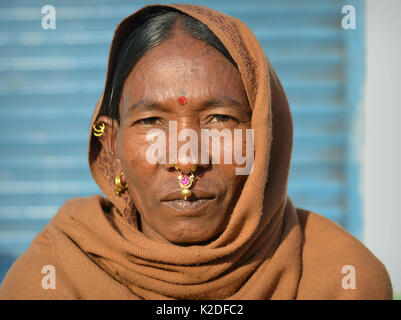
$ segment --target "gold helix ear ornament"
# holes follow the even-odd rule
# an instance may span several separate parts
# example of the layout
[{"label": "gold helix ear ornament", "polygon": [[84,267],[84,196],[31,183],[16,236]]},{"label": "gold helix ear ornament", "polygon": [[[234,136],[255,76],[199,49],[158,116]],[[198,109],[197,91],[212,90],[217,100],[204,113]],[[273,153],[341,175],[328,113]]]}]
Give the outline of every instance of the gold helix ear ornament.
[{"label": "gold helix ear ornament", "polygon": [[189,176],[188,175],[184,175],[182,171],[176,163],[174,167],[176,171],[180,171],[180,175],[178,176],[179,184],[182,190],[181,189],[181,194],[185,200],[192,195],[192,193],[190,189],[189,189],[192,185],[195,175],[194,177],[194,172],[195,172],[197,168],[197,164],[193,162],[191,168],[191,172]]},{"label": "gold helix ear ornament", "polygon": [[94,133],[93,134],[97,137],[99,137],[103,135],[104,133],[105,127],[105,123],[101,123],[97,126],[96,122],[93,126]]},{"label": "gold helix ear ornament", "polygon": [[116,177],[115,180],[116,189],[115,190],[115,195],[120,196],[122,192],[123,192],[128,189],[128,183],[124,184],[122,184],[121,178],[124,173],[122,170]]}]

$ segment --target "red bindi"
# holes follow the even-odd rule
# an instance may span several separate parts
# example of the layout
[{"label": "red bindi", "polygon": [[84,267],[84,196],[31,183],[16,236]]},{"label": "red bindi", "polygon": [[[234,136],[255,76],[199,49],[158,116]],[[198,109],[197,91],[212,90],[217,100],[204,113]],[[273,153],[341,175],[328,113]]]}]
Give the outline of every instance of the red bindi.
[{"label": "red bindi", "polygon": [[187,101],[187,98],[184,96],[180,96],[178,99],[178,103],[181,105],[185,105]]}]

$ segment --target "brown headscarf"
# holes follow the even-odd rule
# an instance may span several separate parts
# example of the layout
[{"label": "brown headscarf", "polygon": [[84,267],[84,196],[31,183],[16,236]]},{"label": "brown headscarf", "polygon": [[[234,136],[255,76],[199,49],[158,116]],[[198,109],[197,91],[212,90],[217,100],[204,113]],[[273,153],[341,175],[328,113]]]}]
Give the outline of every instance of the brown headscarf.
[{"label": "brown headscarf", "polygon": [[[238,66],[252,111],[252,127],[254,131],[254,170],[248,177],[225,231],[215,240],[208,245],[183,247],[154,241],[143,235],[130,217],[134,209],[127,192],[120,197],[114,194],[115,185],[111,167],[111,158],[90,131],[89,154],[90,168],[95,180],[107,198],[99,196],[73,199],[67,202],[34,241],[28,251],[13,265],[0,289],[0,298],[132,299],[264,299],[391,298],[391,285],[384,266],[357,240],[335,224],[320,216],[294,207],[287,195],[287,187],[293,139],[292,117],[284,91],[271,65],[254,35],[241,21],[201,6],[183,5],[168,5],[199,20],[209,27],[225,46]],[[134,21],[153,6],[148,6],[123,20],[116,30],[110,52],[107,78],[109,79],[116,55],[125,36],[131,31]],[[45,291],[41,286],[43,275],[39,270],[46,264],[54,265],[57,272],[57,289]],[[341,268],[345,265],[354,265],[357,273],[357,289],[343,289]],[[94,111],[91,127],[97,118],[102,98]]]}]

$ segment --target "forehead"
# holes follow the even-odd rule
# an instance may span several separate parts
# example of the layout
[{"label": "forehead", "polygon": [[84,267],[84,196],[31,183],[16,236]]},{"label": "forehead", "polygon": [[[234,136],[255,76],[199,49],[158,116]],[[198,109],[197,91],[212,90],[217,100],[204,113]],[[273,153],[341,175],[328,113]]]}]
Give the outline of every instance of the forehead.
[{"label": "forehead", "polygon": [[218,95],[231,96],[241,102],[246,98],[245,92],[239,71],[227,58],[216,49],[205,42],[193,38],[185,34],[180,33],[167,40],[149,51],[140,59],[124,83],[123,98],[131,103],[135,100],[146,99],[164,100],[184,94],[192,98],[202,99],[209,99]]}]

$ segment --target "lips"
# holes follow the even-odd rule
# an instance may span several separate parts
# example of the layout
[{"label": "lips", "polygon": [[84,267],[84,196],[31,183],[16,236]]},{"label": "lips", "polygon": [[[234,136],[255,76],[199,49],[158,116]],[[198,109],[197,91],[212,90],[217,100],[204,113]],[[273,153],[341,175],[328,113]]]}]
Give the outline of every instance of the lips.
[{"label": "lips", "polygon": [[190,212],[197,211],[201,209],[214,200],[212,199],[204,199],[188,200],[184,200],[180,199],[182,200],[176,200],[164,202],[166,204],[176,210],[184,212]]},{"label": "lips", "polygon": [[[214,199],[216,196],[213,194],[204,190],[200,189],[192,189],[192,194],[189,200],[203,200],[201,199],[209,200]],[[180,190],[176,190],[172,192],[161,198],[161,202],[178,200],[183,200],[183,197],[181,193],[181,188]]]},{"label": "lips", "polygon": [[191,197],[186,200],[184,200],[180,190],[175,191],[162,198],[161,202],[171,208],[176,212],[182,214],[184,213],[194,215],[192,214],[197,214],[201,213],[204,208],[208,205],[215,200],[216,196],[206,191],[198,189],[193,189]]}]

